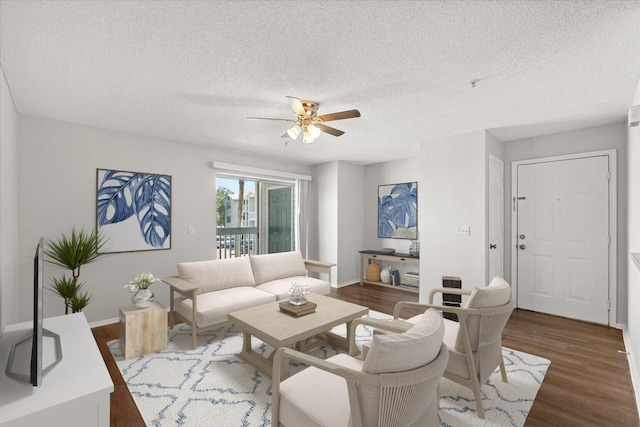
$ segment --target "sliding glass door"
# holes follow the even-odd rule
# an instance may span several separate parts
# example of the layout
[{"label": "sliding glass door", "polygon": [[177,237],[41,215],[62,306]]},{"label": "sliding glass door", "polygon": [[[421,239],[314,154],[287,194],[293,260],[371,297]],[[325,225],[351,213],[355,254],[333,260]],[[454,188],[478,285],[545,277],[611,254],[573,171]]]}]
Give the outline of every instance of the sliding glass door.
[{"label": "sliding glass door", "polygon": [[225,175],[216,177],[217,200],[216,213],[216,250],[219,258],[226,258],[264,253],[272,253],[290,251],[294,249],[294,232],[295,228],[294,211],[294,183],[283,183]]},{"label": "sliding glass door", "polygon": [[284,187],[282,188],[267,189],[268,197],[268,206],[269,214],[267,219],[268,223],[267,229],[268,235],[268,253],[288,252],[292,250],[293,237],[292,232],[292,187]]}]

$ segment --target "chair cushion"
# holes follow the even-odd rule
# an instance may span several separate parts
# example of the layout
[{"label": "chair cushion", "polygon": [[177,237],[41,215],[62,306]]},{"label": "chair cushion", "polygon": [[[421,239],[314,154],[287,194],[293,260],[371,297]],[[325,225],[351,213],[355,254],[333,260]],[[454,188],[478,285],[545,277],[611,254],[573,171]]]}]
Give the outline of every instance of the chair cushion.
[{"label": "chair cushion", "polygon": [[511,296],[511,288],[508,282],[506,282],[502,277],[494,277],[488,286],[482,288],[476,287],[473,290],[467,303],[466,307],[471,308],[485,308],[502,306],[508,302]]},{"label": "chair cushion", "polygon": [[[502,277],[495,277],[488,286],[481,288],[476,287],[472,292],[466,306],[468,308],[489,308],[502,306],[509,302],[511,295],[511,287]],[[481,317],[477,315],[466,316],[466,323],[471,345],[472,351],[477,351],[479,342],[479,336]],[[455,350],[464,354],[464,348],[462,336],[459,333],[455,343]]]},{"label": "chair cushion", "polygon": [[[281,382],[280,389],[281,398],[279,414],[281,424],[288,426],[320,427],[324,426],[347,427],[350,423],[350,407],[346,381],[341,377],[313,367],[309,367]],[[344,354],[340,354],[326,360],[355,370],[361,370],[363,362]]]},{"label": "chair cushion", "polygon": [[447,372],[452,373],[466,379],[470,379],[469,371],[466,362],[466,358],[463,351],[461,352],[456,349],[455,348],[457,342],[459,329],[459,323],[448,319],[444,319],[444,324],[445,332],[443,340],[449,350],[449,359],[446,370]]},{"label": "chair cushion", "polygon": [[441,311],[430,308],[421,316],[413,327],[404,333],[394,334],[381,334],[373,336],[371,347],[367,353],[363,366],[363,372],[374,373],[407,371],[426,365],[437,357],[443,340],[444,328]]},{"label": "chair cushion", "polygon": [[251,268],[250,260],[246,257],[193,262],[184,262],[177,265],[178,274],[181,279],[199,285],[198,294],[223,289],[242,286],[255,286],[254,277]]},{"label": "chair cushion", "polygon": [[254,255],[250,256],[251,267],[253,271],[253,275],[255,279],[255,284],[258,285],[269,281],[296,276],[306,276],[307,272],[302,255],[298,250],[293,252],[288,252],[268,254]]}]

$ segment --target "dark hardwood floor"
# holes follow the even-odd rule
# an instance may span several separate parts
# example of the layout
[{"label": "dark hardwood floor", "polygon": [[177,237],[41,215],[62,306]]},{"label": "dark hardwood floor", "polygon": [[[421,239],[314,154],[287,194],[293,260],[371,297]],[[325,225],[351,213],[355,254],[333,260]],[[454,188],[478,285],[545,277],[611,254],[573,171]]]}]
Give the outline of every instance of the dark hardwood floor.
[{"label": "dark hardwood floor", "polygon": [[[628,427],[640,426],[626,355],[617,351],[624,350],[622,332],[618,329],[517,309],[513,313],[503,333],[503,346],[540,356],[550,360],[551,364],[524,426],[608,426]],[[111,427],[133,427],[145,425],[105,343],[119,337],[119,328],[117,324],[93,328],[93,333],[114,382],[114,392],[111,396]],[[330,296],[367,306],[373,310],[391,314],[395,303],[402,300],[417,301],[418,297],[415,293],[372,285],[356,285],[333,289]]]}]

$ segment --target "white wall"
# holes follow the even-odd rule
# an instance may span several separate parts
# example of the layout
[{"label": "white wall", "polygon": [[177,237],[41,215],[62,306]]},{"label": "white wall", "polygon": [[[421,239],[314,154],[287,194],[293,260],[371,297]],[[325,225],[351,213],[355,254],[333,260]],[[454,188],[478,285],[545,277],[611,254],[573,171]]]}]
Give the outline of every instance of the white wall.
[{"label": "white wall", "polygon": [[[85,282],[93,300],[84,311],[89,321],[94,322],[117,317],[119,307],[130,304],[130,295],[123,285],[141,272],[149,271],[158,277],[176,274],[176,263],[215,258],[215,175],[209,164],[214,160],[281,171],[310,175],[309,166],[152,138],[19,115],[18,130],[19,249],[19,320],[26,320],[32,296],[25,289],[32,279],[31,264],[34,249],[39,237],[54,238],[62,232],[68,233],[72,227],[94,228],[96,223],[96,168],[102,168],[172,175],[172,249],[166,250],[110,254],[82,268],[80,281]],[[45,296],[45,317],[63,314],[63,301],[59,298],[48,292]],[[162,303],[168,304],[168,287],[158,283],[152,289]],[[61,275],[63,270],[47,264],[46,269],[47,278]],[[189,226],[195,227],[195,235],[188,235]]]},{"label": "white wall", "polygon": [[[422,143],[420,155],[419,206],[419,220],[421,251],[420,264],[420,274],[421,278],[420,295],[421,301],[426,301],[430,289],[442,286],[442,276],[456,276],[461,278],[463,289],[486,284],[486,193],[485,184],[487,150],[486,146],[487,134],[484,130],[470,133],[442,138]],[[455,234],[455,226],[470,226],[470,236],[460,236]]]},{"label": "white wall", "polygon": [[5,325],[16,322],[18,318],[17,301],[18,263],[18,173],[17,166],[18,146],[17,127],[18,119],[11,95],[2,69],[0,66],[0,213],[0,274],[0,332]]},{"label": "white wall", "polygon": [[[631,353],[630,360],[631,373],[636,392],[636,399],[640,400],[640,276],[640,272],[633,263],[629,261],[630,253],[640,253],[640,127],[627,128],[626,146],[627,150],[627,166],[628,187],[626,192],[627,200],[627,206],[626,215],[628,219],[627,240],[629,247],[619,253],[619,259],[627,259],[628,273],[628,279],[626,286],[628,290],[627,297],[627,328],[625,332],[625,342],[627,346],[627,351]],[[632,105],[640,105],[640,81],[635,92]],[[622,157],[620,164],[624,161]]]},{"label": "white wall", "polygon": [[[626,123],[612,124],[512,141],[505,143],[505,248],[511,248],[511,218],[512,214],[511,205],[511,165],[513,161],[611,149],[617,150],[617,189],[618,208],[617,223],[618,228],[617,239],[618,260],[617,273],[618,277],[617,296],[617,323],[626,323],[627,315],[626,303],[627,299],[627,270],[628,266],[627,229],[627,165],[625,161],[627,155],[626,138]],[[505,275],[507,280],[511,280],[511,250],[505,252]]]},{"label": "white wall", "polygon": [[318,230],[316,235],[310,238],[318,242],[318,251],[316,259],[325,262],[331,262],[336,264],[333,270],[332,281],[332,286],[337,287],[353,283],[358,279],[356,255],[363,245],[364,233],[364,223],[362,219],[363,206],[365,197],[362,191],[364,183],[364,167],[341,161],[335,161],[313,166],[313,180],[312,185],[315,196],[310,209],[317,217]]},{"label": "white wall", "polygon": [[[322,164],[313,166],[312,169],[313,180],[311,184],[311,195],[310,212],[317,216],[316,220],[319,225],[315,233],[312,231],[310,234],[310,242],[317,241],[317,251],[310,251],[310,258],[319,260],[325,262],[338,263],[338,170],[338,162],[329,162]],[[337,285],[339,265],[333,269],[332,282],[332,286]]]},{"label": "white wall", "polygon": [[338,213],[337,217],[338,235],[338,256],[337,285],[339,286],[351,284],[358,280],[360,271],[358,265],[359,256],[358,251],[363,249],[363,245],[365,233],[365,223],[362,219],[366,199],[363,191],[365,180],[365,167],[342,161],[338,163]]}]

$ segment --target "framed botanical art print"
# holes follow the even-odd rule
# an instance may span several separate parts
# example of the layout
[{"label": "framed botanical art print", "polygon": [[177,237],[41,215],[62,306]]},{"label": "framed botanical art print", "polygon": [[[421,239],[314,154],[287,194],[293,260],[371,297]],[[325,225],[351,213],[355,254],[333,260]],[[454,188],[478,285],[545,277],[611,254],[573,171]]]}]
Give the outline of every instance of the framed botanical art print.
[{"label": "framed botanical art print", "polygon": [[382,185],[378,185],[378,238],[395,238],[416,240],[418,235],[417,222],[417,209],[418,203],[417,182],[411,182],[398,184]]},{"label": "framed botanical art print", "polygon": [[123,252],[171,249],[171,176],[145,173],[102,169],[97,169],[97,228],[107,239],[107,252]]}]

